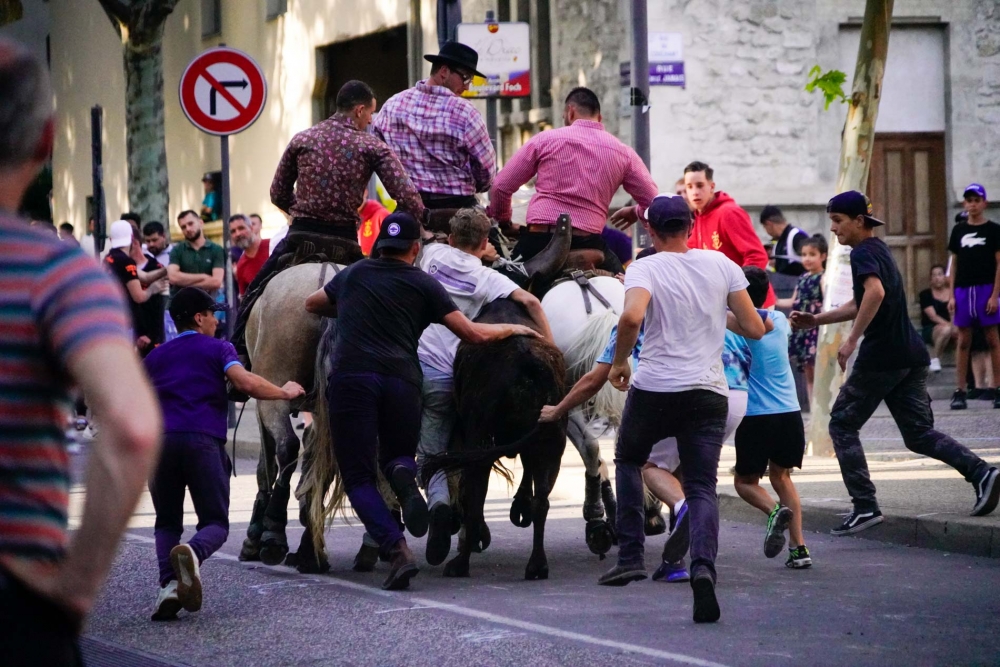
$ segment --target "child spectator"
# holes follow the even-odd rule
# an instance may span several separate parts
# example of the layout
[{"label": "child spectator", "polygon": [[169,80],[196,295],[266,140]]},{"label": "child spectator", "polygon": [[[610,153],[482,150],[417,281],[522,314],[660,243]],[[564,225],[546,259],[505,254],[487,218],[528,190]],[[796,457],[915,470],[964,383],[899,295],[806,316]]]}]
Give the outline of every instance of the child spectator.
[{"label": "child spectator", "polygon": [[[769,314],[775,326],[759,340],[745,340],[750,352],[749,394],[746,415],[736,430],[736,462],[735,487],[741,498],[768,515],[764,544],[765,557],[772,558],[780,553],[786,542],[784,531],[788,530],[791,543],[786,564],[789,568],[808,568],[813,564],[802,533],[801,505],[798,494],[790,476],[791,467],[801,468],[805,447],[804,428],[788,356],[789,323],[783,313],[775,311]],[[768,294],[769,281],[766,272],[758,267],[744,267],[744,272],[750,284],[747,291],[757,308],[762,308]],[[778,504],[759,483],[767,469],[771,484],[779,498]]]},{"label": "child spectator", "polygon": [[[968,221],[955,224],[949,244],[952,260],[951,280],[952,292],[949,308],[953,315],[953,322],[959,331],[956,366],[957,386],[950,407],[954,410],[967,408],[967,378],[973,326],[977,325],[983,328],[991,354],[994,380],[1000,379],[1000,337],[996,326],[1000,323],[1000,309],[998,305],[1000,293],[1000,226],[984,216],[987,202],[984,186],[974,183],[968,186],[963,195]],[[1000,392],[994,396],[994,408],[1000,408]]]},{"label": "child spectator", "polygon": [[[800,247],[800,256],[805,272],[799,276],[795,291],[790,299],[780,299],[777,304],[779,308],[789,308],[793,310],[815,314],[822,312],[823,297],[822,278],[827,257],[828,248],[826,240],[819,234],[805,240]],[[795,357],[798,369],[804,374],[807,384],[807,392],[810,402],[812,397],[818,329],[793,331],[789,343],[789,356]]]},{"label": "child spectator", "polygon": [[[160,590],[152,621],[174,619],[181,608],[191,612],[199,610],[202,602],[200,564],[223,545],[228,537],[231,463],[225,449],[227,430],[227,378],[239,390],[259,400],[292,400],[304,394],[303,387],[292,381],[280,388],[242,368],[231,343],[213,338],[218,324],[214,313],[223,307],[201,288],[185,287],[177,292],[170,305],[170,314],[181,333],[171,341],[156,348],[143,361],[157,394],[164,417],[164,444],[158,465],[148,484],[156,515],[154,533],[159,569]],[[188,543],[182,544],[185,487],[189,491],[198,519],[198,530]]]}]

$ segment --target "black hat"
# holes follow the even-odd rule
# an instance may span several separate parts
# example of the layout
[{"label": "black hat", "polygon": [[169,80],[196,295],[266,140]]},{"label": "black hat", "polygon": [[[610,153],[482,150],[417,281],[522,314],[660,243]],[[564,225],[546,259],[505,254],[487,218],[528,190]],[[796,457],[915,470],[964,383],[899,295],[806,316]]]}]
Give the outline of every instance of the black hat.
[{"label": "black hat", "polygon": [[677,195],[663,194],[654,198],[644,214],[653,229],[665,232],[679,231],[691,222],[691,211],[684,197]]},{"label": "black hat", "polygon": [[454,65],[468,69],[481,78],[486,78],[486,76],[477,70],[478,62],[478,54],[475,50],[468,46],[455,41],[447,41],[440,49],[438,55],[424,55],[425,60],[435,64],[440,62],[450,66]]},{"label": "black hat", "polygon": [[864,194],[853,189],[839,194],[830,199],[827,206],[827,213],[838,213],[846,215],[852,218],[863,216],[867,224],[871,227],[884,225],[882,221],[871,216],[873,208],[869,198]]},{"label": "black hat", "polygon": [[375,249],[391,248],[401,250],[408,250],[413,242],[421,239],[421,224],[410,214],[403,211],[397,211],[386,217],[382,222],[379,235],[376,241]]},{"label": "black hat", "polygon": [[180,290],[172,298],[169,310],[172,319],[179,324],[191,321],[196,314],[208,311],[226,311],[226,304],[217,302],[203,289],[195,287],[185,287]]}]

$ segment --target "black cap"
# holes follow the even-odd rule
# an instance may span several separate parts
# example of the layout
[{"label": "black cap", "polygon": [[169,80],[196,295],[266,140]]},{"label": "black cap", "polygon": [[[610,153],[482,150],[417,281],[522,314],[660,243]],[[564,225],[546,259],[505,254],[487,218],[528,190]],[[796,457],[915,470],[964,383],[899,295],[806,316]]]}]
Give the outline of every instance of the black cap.
[{"label": "black cap", "polygon": [[478,62],[478,54],[475,50],[468,46],[455,41],[448,41],[439,49],[439,54],[435,55],[428,54],[424,56],[425,60],[435,64],[440,62],[450,66],[455,66],[462,67],[473,72],[476,75],[482,78],[486,78],[486,76],[477,70]]},{"label": "black cap", "polygon": [[644,214],[653,229],[665,232],[678,231],[691,223],[691,211],[684,197],[678,195],[664,194],[654,198]]},{"label": "black cap", "polygon": [[379,235],[375,245],[376,250],[387,248],[402,250],[408,250],[413,242],[421,239],[421,224],[410,214],[403,211],[397,211],[386,217],[382,222]]},{"label": "black cap", "polygon": [[176,322],[184,323],[191,321],[196,314],[208,311],[226,311],[226,304],[217,302],[203,289],[195,287],[185,287],[180,290],[172,298],[169,310],[172,319]]},{"label": "black cap", "polygon": [[839,194],[830,199],[827,206],[827,213],[838,213],[846,215],[852,218],[863,216],[869,226],[880,226],[885,223],[871,216],[873,208],[869,198],[864,194],[855,190],[851,190]]}]

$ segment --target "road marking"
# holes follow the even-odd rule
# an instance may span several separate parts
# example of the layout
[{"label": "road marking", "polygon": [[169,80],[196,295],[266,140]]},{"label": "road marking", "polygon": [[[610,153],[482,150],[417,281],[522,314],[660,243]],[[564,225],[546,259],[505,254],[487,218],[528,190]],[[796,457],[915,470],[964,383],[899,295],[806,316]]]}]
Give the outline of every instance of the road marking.
[{"label": "road marking", "polygon": [[[382,590],[365,585],[340,579],[329,574],[329,584],[368,595],[399,601],[404,597],[416,606],[437,609],[459,615],[555,638],[608,648],[696,667],[727,667],[726,665],[686,655],[623,642],[599,638],[554,627],[521,620],[445,602]],[[252,567],[271,570],[292,577],[306,577],[293,570],[254,563]],[[155,544],[155,538],[127,533],[123,537],[134,541]],[[212,558],[240,562],[236,556],[216,551]]]}]

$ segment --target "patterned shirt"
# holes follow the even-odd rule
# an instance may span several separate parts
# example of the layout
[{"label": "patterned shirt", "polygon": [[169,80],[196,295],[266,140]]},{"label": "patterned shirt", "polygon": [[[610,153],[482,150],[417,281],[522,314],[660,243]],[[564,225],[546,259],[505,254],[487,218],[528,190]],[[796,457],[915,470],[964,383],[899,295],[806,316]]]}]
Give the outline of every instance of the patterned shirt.
[{"label": "patterned shirt", "polygon": [[62,557],[66,548],[70,475],[64,432],[69,409],[67,361],[99,342],[113,340],[128,342],[129,317],[121,290],[92,257],[46,233],[29,227],[26,222],[0,212],[0,407],[0,559],[26,559],[32,563],[53,562]]},{"label": "patterned shirt", "polygon": [[576,120],[572,125],[539,133],[514,154],[497,177],[490,193],[489,215],[498,220],[509,220],[511,216],[511,197],[518,188],[537,175],[535,193],[528,206],[526,221],[532,224],[554,224],[560,214],[569,212],[574,229],[600,234],[605,225],[611,200],[619,187],[624,187],[644,211],[657,194],[656,186],[640,157],[629,147],[605,130],[602,123],[590,120]]},{"label": "patterned shirt", "polygon": [[471,103],[442,86],[433,86],[422,80],[416,86],[391,97],[385,104],[373,123],[374,132],[388,144],[399,157],[419,192],[452,195],[471,195],[488,190],[496,172],[496,155],[483,118]]},{"label": "patterned shirt", "polygon": [[367,194],[366,189],[372,173],[376,173],[391,196],[397,201],[400,208],[421,219],[424,208],[420,198],[396,156],[386,144],[371,134],[357,129],[351,119],[336,115],[294,136],[279,163],[270,190],[271,202],[294,218],[303,217],[326,221],[336,225],[351,224],[356,228],[360,221],[358,211]]}]

